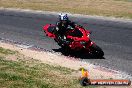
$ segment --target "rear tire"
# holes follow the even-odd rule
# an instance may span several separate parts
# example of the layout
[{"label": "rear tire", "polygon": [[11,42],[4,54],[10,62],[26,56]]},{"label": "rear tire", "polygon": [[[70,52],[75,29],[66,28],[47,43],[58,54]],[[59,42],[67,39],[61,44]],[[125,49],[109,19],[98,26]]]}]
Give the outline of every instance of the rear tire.
[{"label": "rear tire", "polygon": [[104,55],[104,53],[100,47],[95,44],[93,44],[90,48],[90,53],[98,58],[105,56]]},{"label": "rear tire", "polygon": [[64,45],[65,46],[61,46],[61,47],[63,51],[62,51],[64,55],[68,56],[69,55],[70,55],[72,51],[69,47]]}]

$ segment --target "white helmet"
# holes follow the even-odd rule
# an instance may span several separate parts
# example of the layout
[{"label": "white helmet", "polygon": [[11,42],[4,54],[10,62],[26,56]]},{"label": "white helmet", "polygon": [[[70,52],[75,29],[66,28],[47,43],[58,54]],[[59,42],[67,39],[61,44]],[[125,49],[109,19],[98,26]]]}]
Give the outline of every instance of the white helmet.
[{"label": "white helmet", "polygon": [[68,18],[67,14],[61,14],[63,13],[59,14],[59,18],[62,22],[63,20],[66,21],[68,20]]}]

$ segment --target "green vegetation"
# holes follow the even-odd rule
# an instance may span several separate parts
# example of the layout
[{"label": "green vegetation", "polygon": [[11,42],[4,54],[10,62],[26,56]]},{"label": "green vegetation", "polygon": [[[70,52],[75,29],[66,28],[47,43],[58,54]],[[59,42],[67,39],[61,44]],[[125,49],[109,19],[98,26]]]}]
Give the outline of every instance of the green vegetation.
[{"label": "green vegetation", "polygon": [[[8,50],[10,49],[5,49],[1,47],[0,49],[0,87],[3,88],[84,88],[79,84],[78,77],[73,75],[72,72],[78,72],[69,68],[59,66],[55,66],[44,63],[41,62],[41,61],[30,58],[20,54],[19,52],[15,53],[13,53],[17,51]],[[12,56],[12,55],[16,57],[18,59],[14,61],[12,61],[14,60],[4,59],[8,57],[5,56]],[[1,53],[3,53],[6,55],[3,57],[2,55],[1,57]],[[85,88],[94,88],[96,87],[87,87]]]},{"label": "green vegetation", "polygon": [[132,4],[131,2],[132,0],[0,0],[0,7],[11,8],[9,7],[17,8],[28,9],[39,10],[50,11],[54,11],[76,13],[90,15],[108,16],[121,17],[128,18],[132,18]]},{"label": "green vegetation", "polygon": [[[27,66],[23,66],[25,65],[19,62],[9,61],[3,60],[1,57],[0,62],[0,77],[1,81],[0,83],[1,87],[8,87],[13,88],[11,87],[15,88],[17,87],[21,88],[20,87],[28,88],[32,87],[31,88],[35,87],[42,88],[40,87],[45,88],[50,88],[53,87],[49,85],[51,84],[45,83],[46,82],[42,79],[43,80],[37,78],[41,75],[38,73],[39,71],[33,69]],[[42,73],[41,74],[42,76]]]},{"label": "green vegetation", "polygon": [[132,0],[114,0],[117,1],[121,1],[132,2]]},{"label": "green vegetation", "polygon": [[16,52],[17,51],[12,51],[8,49],[3,49],[5,48],[0,47],[0,53],[3,54],[7,55],[10,54],[15,54]]}]

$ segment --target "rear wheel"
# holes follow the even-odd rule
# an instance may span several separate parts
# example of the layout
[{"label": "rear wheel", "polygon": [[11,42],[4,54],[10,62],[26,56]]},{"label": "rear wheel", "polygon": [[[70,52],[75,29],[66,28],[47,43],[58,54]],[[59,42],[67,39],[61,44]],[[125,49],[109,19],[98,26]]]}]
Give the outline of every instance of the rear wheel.
[{"label": "rear wheel", "polygon": [[68,46],[64,45],[65,46],[61,46],[64,56],[65,54],[66,56],[71,54],[72,52],[72,51]]},{"label": "rear wheel", "polygon": [[103,57],[104,55],[104,53],[100,47],[95,44],[93,44],[90,48],[90,53],[95,56],[99,58],[99,57]]}]

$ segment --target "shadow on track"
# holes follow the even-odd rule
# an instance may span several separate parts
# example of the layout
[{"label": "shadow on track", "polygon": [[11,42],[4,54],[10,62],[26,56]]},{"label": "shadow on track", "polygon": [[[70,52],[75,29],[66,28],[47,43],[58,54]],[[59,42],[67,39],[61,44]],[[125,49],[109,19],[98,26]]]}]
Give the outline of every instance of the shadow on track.
[{"label": "shadow on track", "polygon": [[62,53],[64,56],[68,56],[77,58],[86,59],[105,59],[104,57],[96,58],[98,57],[88,54],[87,55],[82,52],[75,52],[77,53],[73,52],[71,53],[67,53],[61,48],[57,49],[52,49],[53,51]]}]

